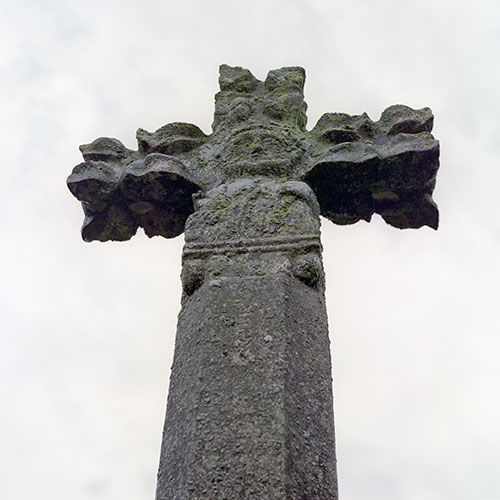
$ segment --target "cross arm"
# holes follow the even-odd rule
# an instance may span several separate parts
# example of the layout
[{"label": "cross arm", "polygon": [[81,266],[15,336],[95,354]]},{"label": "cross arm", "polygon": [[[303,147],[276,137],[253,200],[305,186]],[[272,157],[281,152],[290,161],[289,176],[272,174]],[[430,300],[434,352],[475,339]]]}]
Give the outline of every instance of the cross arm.
[{"label": "cross arm", "polygon": [[433,115],[429,108],[415,110],[403,105],[397,105],[386,108],[378,122],[374,122],[365,114],[354,116],[341,113],[330,113],[323,115],[310,133],[309,152],[304,180],[309,183],[316,193],[323,215],[338,224],[350,224],[362,220],[369,221],[374,213],[379,213],[387,223],[398,228],[417,228],[425,225],[438,229],[438,209],[431,198],[439,165],[439,144],[430,133],[433,125]]},{"label": "cross arm", "polygon": [[84,162],[76,166],[67,181],[68,187],[74,196],[81,201],[85,216],[81,235],[85,241],[129,240],[141,226],[149,237],[159,235],[170,238],[183,233],[186,219],[193,211],[192,195],[201,188],[189,166],[189,152],[203,142],[205,134],[193,124],[174,123],[164,126],[153,134],[139,128],[137,135],[139,151],[128,150],[118,139],[100,138],[89,144],[80,146]]}]

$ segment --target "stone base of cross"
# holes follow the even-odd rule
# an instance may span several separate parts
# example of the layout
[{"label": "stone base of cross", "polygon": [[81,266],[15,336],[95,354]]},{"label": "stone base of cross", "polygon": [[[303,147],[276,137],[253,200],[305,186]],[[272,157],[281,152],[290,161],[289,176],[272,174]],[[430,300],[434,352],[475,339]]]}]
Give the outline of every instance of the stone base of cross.
[{"label": "stone base of cross", "polygon": [[213,132],[209,137],[193,124],[171,123],[152,133],[138,129],[138,151],[129,150],[117,139],[101,138],[80,148],[86,161],[75,168],[67,181],[71,191],[82,203],[85,215],[82,236],[87,241],[128,240],[141,226],[148,236],[174,237],[185,231],[182,276],[183,290],[158,476],[157,500],[231,499],[274,500],[333,500],[338,498],[337,488],[331,371],[320,238],[320,214],[338,224],[351,224],[377,213],[396,228],[438,227],[438,210],[431,198],[439,163],[439,145],[431,134],[433,119],[430,109],[415,110],[401,105],[389,107],[375,123],[365,114],[354,116],[334,112],[323,115],[311,131],[306,131],[306,105],[303,99],[304,69],[295,67],[270,71],[264,83],[256,79],[248,70],[223,65],[220,69],[220,91],[216,96]]}]

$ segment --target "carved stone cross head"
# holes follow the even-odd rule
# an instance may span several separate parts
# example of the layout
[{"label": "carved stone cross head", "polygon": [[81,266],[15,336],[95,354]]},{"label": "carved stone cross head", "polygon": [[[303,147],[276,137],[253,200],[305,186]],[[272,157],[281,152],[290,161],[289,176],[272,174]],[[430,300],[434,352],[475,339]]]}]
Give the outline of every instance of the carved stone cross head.
[{"label": "carved stone cross head", "polygon": [[128,240],[141,225],[148,236],[175,237],[184,231],[186,219],[194,210],[192,196],[239,179],[260,177],[305,182],[313,189],[319,203],[321,214],[338,224],[350,224],[362,220],[369,221],[373,213],[379,213],[387,223],[399,228],[416,228],[426,225],[436,229],[438,224],[438,210],[432,199],[439,159],[439,144],[431,134],[433,116],[429,107],[417,111],[401,104],[387,108],[376,123],[365,114],[352,116],[342,113],[325,113],[311,131],[306,130],[306,104],[303,98],[305,71],[297,66],[270,71],[262,83],[246,69],[221,65],[219,78],[220,90],[216,95],[213,134],[205,135],[196,125],[185,123],[169,123],[152,134],[142,129],[137,130],[138,151],[129,150],[117,139],[101,138],[80,147],[85,162],[75,167],[68,179],[69,190],[82,202],[85,215],[82,235],[85,241]]}]

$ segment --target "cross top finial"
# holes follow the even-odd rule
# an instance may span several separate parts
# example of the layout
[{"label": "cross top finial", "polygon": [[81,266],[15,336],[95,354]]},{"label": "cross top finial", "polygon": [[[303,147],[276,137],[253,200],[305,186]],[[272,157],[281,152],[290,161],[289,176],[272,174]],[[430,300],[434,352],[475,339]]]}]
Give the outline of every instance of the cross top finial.
[{"label": "cross top finial", "polygon": [[215,112],[213,126],[214,134],[244,126],[246,122],[258,126],[268,126],[273,124],[280,127],[287,126],[304,132],[307,119],[306,112],[307,106],[303,98],[303,90],[305,79],[305,71],[299,67],[288,67],[270,71],[264,83],[258,80],[246,69],[221,65],[220,70],[219,83],[221,91],[215,97]]}]

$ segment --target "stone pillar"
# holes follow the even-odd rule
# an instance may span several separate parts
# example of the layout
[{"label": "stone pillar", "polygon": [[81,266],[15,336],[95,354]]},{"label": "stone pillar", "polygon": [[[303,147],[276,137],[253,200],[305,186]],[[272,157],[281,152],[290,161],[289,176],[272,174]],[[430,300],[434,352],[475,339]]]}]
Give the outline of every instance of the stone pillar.
[{"label": "stone pillar", "polygon": [[219,186],[195,201],[195,212],[187,221],[183,265],[184,298],[179,320],[158,479],[157,500],[232,499],[287,500],[337,499],[330,351],[324,295],[324,283],[319,236],[319,206],[311,189],[303,182],[248,178]]}]

